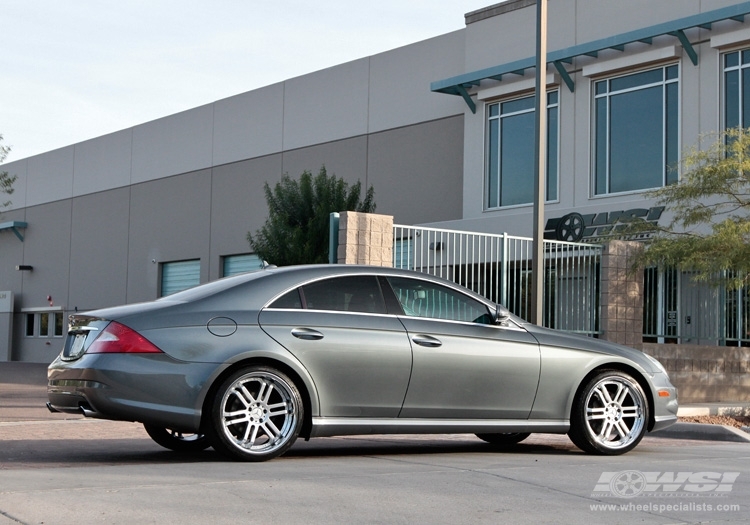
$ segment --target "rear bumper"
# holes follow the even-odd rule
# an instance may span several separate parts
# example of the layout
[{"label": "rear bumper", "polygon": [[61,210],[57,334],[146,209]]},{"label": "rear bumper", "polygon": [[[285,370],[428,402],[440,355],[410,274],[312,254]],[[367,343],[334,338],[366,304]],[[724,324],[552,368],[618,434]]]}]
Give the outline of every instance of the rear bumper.
[{"label": "rear bumper", "polygon": [[165,427],[194,432],[199,429],[201,420],[201,408],[205,394],[204,387],[220,366],[213,363],[187,363],[176,360],[164,354],[95,354],[83,356],[75,361],[56,360],[48,367],[48,407],[51,411],[67,413],[81,414],[87,417],[158,424]]}]

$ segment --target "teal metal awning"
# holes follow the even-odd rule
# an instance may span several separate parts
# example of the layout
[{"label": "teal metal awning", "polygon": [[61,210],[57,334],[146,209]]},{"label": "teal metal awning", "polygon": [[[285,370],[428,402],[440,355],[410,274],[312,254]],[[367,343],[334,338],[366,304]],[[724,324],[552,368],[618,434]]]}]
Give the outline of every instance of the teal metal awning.
[{"label": "teal metal awning", "polygon": [[0,223],[0,231],[9,230],[13,232],[18,238],[21,242],[25,241],[23,235],[19,231],[19,227],[24,229],[28,226],[26,222],[18,221],[11,221],[9,222]]},{"label": "teal metal awning", "polygon": [[[654,38],[662,36],[671,36],[677,39],[694,65],[698,65],[698,55],[684,31],[697,28],[710,30],[715,23],[727,20],[732,20],[742,23],[746,15],[750,15],[750,0],[738,4],[628,32],[559,50],[547,53],[547,64],[552,63],[569,90],[573,93],[575,85],[564,64],[571,64],[574,58],[582,56],[597,57],[599,52],[609,49],[624,51],[627,44],[640,43],[651,44]],[[476,113],[476,106],[467,90],[477,86],[484,80],[502,81],[503,76],[508,74],[523,75],[525,71],[535,67],[536,57],[532,57],[456,76],[431,83],[431,91],[460,96],[465,100],[472,113]]]}]

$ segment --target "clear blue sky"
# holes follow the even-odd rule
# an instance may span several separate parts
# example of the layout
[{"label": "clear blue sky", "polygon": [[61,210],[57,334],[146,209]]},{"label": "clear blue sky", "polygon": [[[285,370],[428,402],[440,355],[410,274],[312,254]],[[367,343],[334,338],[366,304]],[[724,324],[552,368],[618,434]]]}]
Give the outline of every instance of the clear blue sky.
[{"label": "clear blue sky", "polygon": [[297,0],[125,0],[118,2],[99,0],[4,0],[0,9],[0,29],[4,38],[0,60],[0,134],[12,149],[7,162],[55,149],[283,80],[464,28],[464,14],[495,3],[500,0],[324,0],[317,2]]}]

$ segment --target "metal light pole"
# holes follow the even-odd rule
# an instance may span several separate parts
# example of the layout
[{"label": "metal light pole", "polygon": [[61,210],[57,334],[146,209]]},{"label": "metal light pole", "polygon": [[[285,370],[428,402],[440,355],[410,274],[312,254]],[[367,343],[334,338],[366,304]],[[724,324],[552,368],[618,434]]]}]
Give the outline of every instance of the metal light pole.
[{"label": "metal light pole", "polygon": [[536,26],[536,96],[535,129],[536,134],[535,147],[535,167],[533,235],[532,274],[531,322],[538,325],[543,325],[544,259],[544,206],[546,194],[546,158],[547,146],[546,142],[547,124],[546,68],[547,64],[547,0],[536,0],[537,7]]}]

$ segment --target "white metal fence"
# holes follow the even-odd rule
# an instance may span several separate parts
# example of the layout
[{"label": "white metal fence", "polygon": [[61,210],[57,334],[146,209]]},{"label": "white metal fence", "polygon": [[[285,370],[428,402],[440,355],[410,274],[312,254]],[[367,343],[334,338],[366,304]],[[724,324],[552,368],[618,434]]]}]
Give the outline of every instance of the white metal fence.
[{"label": "white metal fence", "polygon": [[[508,235],[486,234],[420,227],[394,225],[394,266],[423,272],[449,279],[509,308],[512,312],[525,319],[529,319],[531,306],[532,254],[533,239]],[[600,245],[544,240],[545,257],[543,322],[545,326],[582,334],[594,335],[599,333],[599,300],[600,260],[602,249]]]}]

